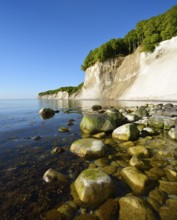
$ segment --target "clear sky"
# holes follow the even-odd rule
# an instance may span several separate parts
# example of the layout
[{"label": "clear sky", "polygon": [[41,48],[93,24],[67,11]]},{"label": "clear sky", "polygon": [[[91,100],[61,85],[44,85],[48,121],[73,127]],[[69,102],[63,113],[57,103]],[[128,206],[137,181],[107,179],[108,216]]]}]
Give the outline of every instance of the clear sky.
[{"label": "clear sky", "polygon": [[117,38],[122,37],[135,27],[137,22],[160,14],[177,4],[177,0],[0,0],[0,99],[13,98],[35,98],[39,92],[58,88],[62,86],[75,86],[84,81],[84,73],[80,68],[83,61],[90,50],[99,46],[112,38]]}]

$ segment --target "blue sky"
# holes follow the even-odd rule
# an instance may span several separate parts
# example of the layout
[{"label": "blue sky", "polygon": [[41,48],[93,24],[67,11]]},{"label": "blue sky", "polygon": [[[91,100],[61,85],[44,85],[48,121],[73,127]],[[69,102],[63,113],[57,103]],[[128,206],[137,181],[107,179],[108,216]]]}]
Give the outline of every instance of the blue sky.
[{"label": "blue sky", "polygon": [[84,73],[80,68],[83,61],[90,50],[99,46],[112,38],[124,37],[127,32],[134,28],[137,22],[165,12],[177,3],[176,0],[109,0],[0,0],[0,99],[13,98],[35,98],[39,92],[58,88],[62,86],[75,86],[84,81]]}]

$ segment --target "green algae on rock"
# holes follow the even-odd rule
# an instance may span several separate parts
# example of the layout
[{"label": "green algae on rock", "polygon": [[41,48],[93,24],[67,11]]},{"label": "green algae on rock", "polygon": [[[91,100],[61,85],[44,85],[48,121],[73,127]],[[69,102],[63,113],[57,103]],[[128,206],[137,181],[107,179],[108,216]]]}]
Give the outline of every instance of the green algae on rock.
[{"label": "green algae on rock", "polygon": [[92,138],[87,138],[83,139],[80,139],[73,142],[70,148],[70,151],[75,154],[81,157],[83,157],[87,159],[91,159],[96,158],[103,157],[105,153],[105,147],[106,147],[104,143],[100,140]]},{"label": "green algae on rock", "polygon": [[[111,195],[114,191],[114,186],[112,181],[110,177],[98,168],[94,168],[96,169],[87,169],[82,172],[75,181],[73,186],[72,193],[75,202],[80,204],[80,206],[83,206],[91,208],[95,208],[111,196]],[[76,191],[74,193],[73,189],[74,190]]]},{"label": "green algae on rock", "polygon": [[134,140],[138,139],[139,135],[139,132],[136,126],[137,125],[132,124],[134,123],[129,123],[124,125],[123,125],[115,129],[112,134],[113,139],[118,140],[125,141]]}]

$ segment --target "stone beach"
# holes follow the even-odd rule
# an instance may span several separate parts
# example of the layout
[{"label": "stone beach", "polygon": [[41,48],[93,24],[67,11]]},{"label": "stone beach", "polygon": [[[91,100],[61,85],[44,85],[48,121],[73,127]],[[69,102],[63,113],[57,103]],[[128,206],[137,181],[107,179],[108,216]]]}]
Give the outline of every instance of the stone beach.
[{"label": "stone beach", "polygon": [[[153,220],[157,219],[166,220],[177,220],[177,209],[175,208],[177,204],[177,106],[170,104],[148,104],[140,107],[110,108],[106,108],[99,106],[92,107],[92,110],[84,114],[80,124],[80,128],[84,139],[75,140],[70,148],[71,152],[81,158],[88,160],[88,167],[80,173],[70,186],[70,191],[72,200],[60,205],[50,214],[51,210],[46,212],[47,220],[56,219],[76,219],[119,220],[133,219],[136,220]],[[51,217],[55,212],[56,218]]]}]

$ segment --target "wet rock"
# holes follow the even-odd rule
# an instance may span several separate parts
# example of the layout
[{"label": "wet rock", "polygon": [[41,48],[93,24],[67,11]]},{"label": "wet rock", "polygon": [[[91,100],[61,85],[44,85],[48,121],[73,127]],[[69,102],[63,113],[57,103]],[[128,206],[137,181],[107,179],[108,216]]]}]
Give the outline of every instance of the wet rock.
[{"label": "wet rock", "polygon": [[59,113],[60,111],[59,110],[55,110],[55,113]]},{"label": "wet rock", "polygon": [[58,130],[58,131],[63,132],[69,132],[70,131],[69,128],[65,127],[60,127]]},{"label": "wet rock", "polygon": [[160,216],[162,220],[176,220],[177,218],[177,200],[175,199],[168,199],[166,202],[166,206],[161,207],[159,210]]},{"label": "wet rock", "polygon": [[139,108],[135,111],[135,115],[136,115],[140,118],[146,117],[149,116],[148,111],[143,107],[137,107]]},{"label": "wet rock", "polygon": [[35,136],[30,139],[35,140],[37,141],[41,139],[41,137],[39,136]]},{"label": "wet rock", "polygon": [[105,132],[100,132],[98,133],[97,133],[93,135],[91,135],[95,138],[100,139],[105,138],[106,134]]},{"label": "wet rock", "polygon": [[106,174],[104,172],[97,168],[93,169],[87,169],[82,172],[78,177],[74,183],[72,190],[72,194],[74,198],[74,201],[80,205],[81,206],[89,207],[90,208],[94,208],[96,207],[110,197],[111,195],[114,191],[114,187],[111,178]]},{"label": "wet rock", "polygon": [[155,135],[158,133],[152,128],[150,127],[146,127],[144,128],[143,128],[141,132],[142,136]]},{"label": "wet rock", "polygon": [[164,170],[167,177],[170,182],[177,182],[177,172],[174,170],[169,168],[165,168]]},{"label": "wet rock", "polygon": [[139,145],[138,146],[132,147],[131,146],[128,150],[128,152],[131,156],[135,156],[148,157],[149,156],[149,152],[147,148],[143,146]]},{"label": "wet rock", "polygon": [[52,169],[49,169],[44,173],[43,178],[45,182],[55,182],[57,181],[63,184],[67,183],[67,178],[62,174]]},{"label": "wet rock", "polygon": [[143,173],[135,167],[126,167],[121,170],[121,176],[124,180],[130,187],[135,194],[139,195],[143,195],[145,194],[153,187],[154,183]]},{"label": "wet rock", "polygon": [[176,120],[175,120],[172,118],[168,117],[164,117],[164,129],[167,130],[172,129],[170,128],[175,127]]},{"label": "wet rock", "polygon": [[95,211],[97,212],[95,212],[99,219],[100,220],[113,220],[117,218],[118,216],[118,203],[112,199],[108,199],[104,204],[100,206],[98,210]]},{"label": "wet rock", "polygon": [[148,121],[148,125],[151,127],[153,127],[163,129],[164,125],[164,116],[154,115],[150,117]]},{"label": "wet rock", "polygon": [[102,106],[100,105],[93,105],[92,108],[93,111],[97,111],[102,109]]},{"label": "wet rock", "polygon": [[118,166],[116,165],[109,165],[105,166],[102,168],[105,173],[109,175],[113,175],[115,172],[116,174],[116,172],[118,168]]},{"label": "wet rock", "polygon": [[149,192],[149,197],[153,199],[161,205],[163,205],[167,198],[166,192],[165,194],[162,190],[161,190],[157,188]]},{"label": "wet rock", "polygon": [[168,134],[172,140],[176,140],[176,136],[177,137],[175,128],[171,128],[168,133]]},{"label": "wet rock", "polygon": [[119,200],[120,207],[119,216],[119,220],[126,220],[130,219],[135,220],[155,220],[157,219],[153,211],[150,206],[149,206],[147,202],[146,202],[142,199],[135,196],[125,196]]},{"label": "wet rock", "polygon": [[160,180],[159,183],[160,183],[159,188],[163,191],[170,195],[172,194],[177,195],[177,182],[172,182],[164,181]]},{"label": "wet rock", "polygon": [[107,158],[101,158],[94,161],[94,163],[99,167],[103,167],[109,164],[109,159]]},{"label": "wet rock", "polygon": [[120,113],[116,110],[112,109],[113,110],[107,110],[106,112],[102,114],[98,113],[92,114],[85,114],[81,121],[80,126],[81,131],[85,133],[89,133],[92,134],[100,132],[105,132],[114,130],[117,126],[121,124],[122,120],[122,114]]},{"label": "wet rock", "polygon": [[55,115],[55,111],[49,108],[42,108],[41,110],[40,108],[39,114],[41,115],[42,119],[48,119],[54,116]]},{"label": "wet rock", "polygon": [[137,168],[141,170],[142,169],[146,166],[145,165],[143,161],[139,159],[135,154],[130,160],[129,163],[130,165]]},{"label": "wet rock", "polygon": [[137,115],[136,115],[132,113],[130,114],[128,114],[124,115],[128,122],[134,122],[140,119],[139,118]]},{"label": "wet rock", "polygon": [[128,123],[130,124],[126,124],[121,126],[117,128],[113,131],[112,136],[115,140],[119,140],[124,141],[134,140],[138,139],[139,135],[139,132],[136,126],[137,125],[132,124],[134,123]]},{"label": "wet rock", "polygon": [[60,206],[57,210],[61,215],[63,219],[70,220],[72,220],[77,209],[77,207],[74,203],[73,201],[69,201]]},{"label": "wet rock", "polygon": [[154,207],[152,208],[157,212],[159,212],[159,210],[161,206],[158,202],[159,201],[157,201],[152,198],[148,197],[147,200],[147,202],[152,206],[150,207]]},{"label": "wet rock", "polygon": [[70,148],[70,151],[75,154],[81,157],[83,157],[89,159],[98,158],[104,156],[105,152],[105,147],[104,143],[100,140],[91,138],[86,138],[84,139],[80,139],[74,142],[73,143]]},{"label": "wet rock", "polygon": [[132,141],[129,141],[125,142],[119,143],[119,147],[126,148],[124,149],[131,147],[135,146],[135,145]]},{"label": "wet rock", "polygon": [[55,147],[55,148],[51,150],[51,154],[60,154],[65,152],[65,149],[62,147]]},{"label": "wet rock", "polygon": [[165,172],[163,171],[164,170],[158,167],[154,167],[154,168],[149,169],[151,170],[145,171],[146,175],[152,179],[158,180],[165,175]]}]

